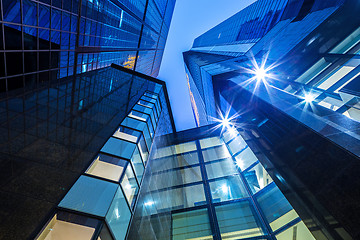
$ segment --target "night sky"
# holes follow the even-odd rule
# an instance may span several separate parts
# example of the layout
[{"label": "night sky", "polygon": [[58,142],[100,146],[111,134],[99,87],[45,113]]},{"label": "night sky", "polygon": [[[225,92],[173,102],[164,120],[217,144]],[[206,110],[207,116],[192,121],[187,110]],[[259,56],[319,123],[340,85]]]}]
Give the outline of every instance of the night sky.
[{"label": "night sky", "polygon": [[191,108],[189,95],[186,81],[184,64],[182,56],[182,52],[190,50],[194,39],[200,35],[254,2],[254,0],[177,0],[163,57],[160,72],[158,78],[162,80],[166,81],[177,130],[183,130],[195,127],[195,122]]}]

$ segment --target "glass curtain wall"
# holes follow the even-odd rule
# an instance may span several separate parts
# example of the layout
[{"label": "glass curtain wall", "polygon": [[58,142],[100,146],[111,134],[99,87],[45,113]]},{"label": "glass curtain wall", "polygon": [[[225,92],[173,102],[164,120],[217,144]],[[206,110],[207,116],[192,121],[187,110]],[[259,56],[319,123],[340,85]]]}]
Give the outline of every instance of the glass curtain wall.
[{"label": "glass curtain wall", "polygon": [[[172,239],[177,240],[194,239],[269,239],[288,240],[290,236],[302,240],[309,240],[314,238],[258,160],[239,133],[235,130],[214,133],[204,138],[199,135],[203,128],[199,128],[193,133],[184,131],[183,135],[193,135],[191,141],[183,142],[178,139],[176,145],[169,140],[163,139],[159,140],[150,158],[150,172],[146,178],[148,182],[141,192],[130,231],[129,239]],[[161,229],[161,234],[157,233]]]},{"label": "glass curtain wall", "polygon": [[43,229],[37,238],[42,240],[55,239],[77,239],[81,240],[98,239],[125,239],[143,176],[152,142],[162,108],[159,94],[162,88],[161,84],[156,84],[154,92],[146,91],[141,97],[111,137],[107,141],[86,171],[76,182],[60,203],[56,212]]}]

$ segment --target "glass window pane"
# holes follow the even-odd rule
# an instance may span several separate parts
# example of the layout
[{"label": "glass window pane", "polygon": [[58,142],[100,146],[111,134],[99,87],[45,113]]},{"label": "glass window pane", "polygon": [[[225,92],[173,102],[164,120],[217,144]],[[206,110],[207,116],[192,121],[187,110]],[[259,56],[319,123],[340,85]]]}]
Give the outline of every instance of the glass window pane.
[{"label": "glass window pane", "polygon": [[202,149],[211,147],[215,146],[219,146],[223,144],[222,140],[218,137],[210,137],[212,138],[201,139],[200,141],[200,145]]},{"label": "glass window pane", "polygon": [[97,176],[101,177],[115,181],[119,181],[120,178],[125,166],[126,166],[127,161],[122,159],[103,154],[100,153],[95,159],[91,165],[86,172],[86,173]]},{"label": "glass window pane", "polygon": [[175,153],[178,154],[187,152],[196,150],[196,146],[195,142],[189,142],[180,144],[174,146],[175,148]]},{"label": "glass window pane", "polygon": [[139,188],[134,174],[130,164],[129,163],[126,169],[125,174],[122,179],[121,184],[122,188],[130,206],[133,207],[136,197],[138,193]]},{"label": "glass window pane", "polygon": [[237,155],[235,157],[236,163],[238,167],[242,170],[244,170],[251,166],[253,164],[257,161],[259,160],[257,158],[248,146],[247,148]]},{"label": "glass window pane", "polygon": [[139,151],[137,147],[136,147],[133,155],[131,159],[131,161],[133,165],[136,176],[140,184],[143,175],[144,169],[144,167],[142,159]]},{"label": "glass window pane", "polygon": [[214,202],[219,202],[243,198],[248,196],[244,185],[239,175],[228,177],[227,177],[223,179],[214,181],[209,183],[212,196]]},{"label": "glass window pane", "polygon": [[198,155],[197,152],[188,152],[190,153],[186,153],[179,155],[175,155],[162,158],[157,158],[152,159],[152,164],[153,168],[159,171],[171,169],[181,167],[193,165],[199,163]]},{"label": "glass window pane", "polygon": [[149,97],[145,95],[140,98],[143,99],[149,102],[154,103],[156,102],[156,99]]},{"label": "glass window pane", "polygon": [[231,175],[239,173],[233,160],[231,159],[233,158],[227,158],[225,159],[217,162],[213,162],[205,165],[208,179],[210,179],[222,177]]},{"label": "glass window pane", "polygon": [[251,237],[259,236],[263,235],[263,232],[258,221],[255,217],[256,216],[248,201],[241,201],[243,202],[234,203],[215,207],[215,209],[218,221],[222,239],[241,239]]},{"label": "glass window pane", "polygon": [[117,156],[127,159],[130,159],[133,153],[136,146],[136,144],[132,143],[126,141],[111,137],[105,144],[101,150],[103,152],[111,154]]},{"label": "glass window pane", "polygon": [[187,187],[165,190],[166,191],[153,192],[152,195],[155,204],[158,211],[164,210],[166,211],[178,209],[182,209],[206,204],[205,192],[204,191],[203,184],[196,185]]},{"label": "glass window pane", "polygon": [[117,131],[113,134],[113,136],[119,138],[136,143],[141,134],[140,132],[134,130],[121,126],[120,126]]},{"label": "glass window pane", "polygon": [[138,146],[142,159],[144,162],[145,165],[148,159],[148,154],[149,156],[148,150],[146,145],[145,140],[143,135],[141,135],[141,137],[139,141]]},{"label": "glass window pane", "polygon": [[141,112],[135,111],[131,111],[128,116],[135,119],[146,122],[149,117],[150,116],[146,114]]},{"label": "glass window pane", "polygon": [[149,92],[145,92],[144,95],[152,98],[157,98],[158,96],[159,95]]},{"label": "glass window pane", "polygon": [[146,127],[146,123],[142,121],[137,120],[129,117],[126,117],[122,123],[121,124],[121,125],[135,129],[139,131],[144,131],[142,130]]},{"label": "glass window pane", "polygon": [[272,182],[272,180],[270,176],[260,163],[259,163],[250,169],[245,172],[244,173],[245,179],[246,179],[251,190],[253,194],[254,194],[265,187]]},{"label": "glass window pane", "polygon": [[36,239],[39,240],[48,240],[55,239],[64,240],[69,239],[86,240],[91,239],[95,231],[96,226],[98,225],[100,221],[95,219],[83,216],[65,212],[59,211],[55,215],[47,224],[40,234]]},{"label": "glass window pane", "polygon": [[172,239],[175,240],[194,239],[209,240],[213,239],[211,230],[210,225],[207,209],[198,210],[181,213],[172,214]]},{"label": "glass window pane", "polygon": [[138,104],[137,104],[133,107],[133,111],[134,110],[145,113],[150,114],[152,111],[153,110],[144,106],[142,106]]},{"label": "glass window pane", "polygon": [[278,229],[298,217],[297,213],[293,209],[292,207],[284,196],[276,186],[277,185],[272,185],[274,186],[267,191],[261,192],[260,191],[260,195],[256,197],[258,203],[271,227],[274,231]]},{"label": "glass window pane", "polygon": [[157,190],[171,187],[176,186],[180,186],[185,184],[197,182],[202,181],[201,170],[200,172],[200,167],[191,167],[193,168],[178,169],[180,170],[170,171],[164,171],[156,173],[155,173],[151,176],[151,180],[149,186],[150,190]]},{"label": "glass window pane", "polygon": [[279,240],[286,240],[290,239],[303,240],[315,240],[315,239],[304,223],[302,221],[298,223],[284,231],[276,235],[276,239]]},{"label": "glass window pane", "polygon": [[120,188],[118,188],[115,196],[112,202],[109,210],[106,216],[106,223],[107,221],[109,227],[116,239],[124,239],[126,234],[129,223],[131,217],[131,213],[129,208],[124,197]]},{"label": "glass window pane", "polygon": [[241,136],[239,136],[236,138],[228,144],[230,151],[233,155],[242,150],[246,147],[247,147],[247,145],[245,141],[243,140]]},{"label": "glass window pane", "polygon": [[113,239],[110,232],[109,231],[108,226],[107,228],[106,224],[104,224],[102,229],[97,239],[98,240],[113,240]]},{"label": "glass window pane", "polygon": [[204,159],[205,162],[221,159],[227,158],[231,157],[228,150],[225,145],[221,145],[223,146],[219,146],[207,149],[202,151],[202,152]]},{"label": "glass window pane", "polygon": [[59,206],[65,208],[76,210],[82,212],[88,213],[99,216],[104,217],[108,209],[115,194],[117,188],[117,184],[101,180],[86,176],[81,176],[72,187],[60,203]]}]

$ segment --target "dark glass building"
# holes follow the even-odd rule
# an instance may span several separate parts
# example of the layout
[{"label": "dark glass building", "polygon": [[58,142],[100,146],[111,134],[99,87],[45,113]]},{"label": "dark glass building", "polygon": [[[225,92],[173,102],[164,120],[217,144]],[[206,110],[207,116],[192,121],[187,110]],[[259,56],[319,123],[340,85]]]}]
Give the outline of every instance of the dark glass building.
[{"label": "dark glass building", "polygon": [[176,0],[40,0],[0,0],[0,116],[0,167],[1,171],[0,192],[0,239],[124,239],[131,219],[153,139],[158,136],[175,131],[165,83],[149,76],[157,76],[159,69],[174,7]]},{"label": "dark glass building", "polygon": [[359,97],[359,82],[360,20],[357,16],[360,9],[360,2],[351,0],[337,1],[308,0],[290,1],[271,1],[259,0],[196,39],[191,50],[183,54],[184,58],[193,110],[198,127],[221,120],[231,130],[234,126],[243,137],[252,151],[261,153],[259,160],[275,183],[316,239],[358,239],[360,235],[359,226],[360,222],[359,193],[360,179],[357,173],[360,172]]},{"label": "dark glass building", "polygon": [[39,1],[27,0],[1,0],[0,36],[0,92],[2,93],[17,89],[22,89],[26,91],[55,82],[62,78],[109,66],[113,63],[153,76],[157,76],[169,28],[175,0],[116,0],[112,1],[98,0],[43,0]]}]

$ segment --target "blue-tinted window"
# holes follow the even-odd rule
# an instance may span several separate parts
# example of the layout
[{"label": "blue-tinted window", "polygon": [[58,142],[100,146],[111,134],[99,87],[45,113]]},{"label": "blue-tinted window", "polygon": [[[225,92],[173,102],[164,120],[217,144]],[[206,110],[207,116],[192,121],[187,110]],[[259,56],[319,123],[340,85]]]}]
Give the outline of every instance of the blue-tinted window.
[{"label": "blue-tinted window", "polygon": [[127,159],[130,159],[133,153],[136,146],[134,143],[131,143],[120,139],[114,138],[111,137],[105,144],[101,150],[103,152],[111,154],[117,156]]},{"label": "blue-tinted window", "polygon": [[76,182],[60,203],[59,206],[65,208],[71,209],[99,216],[104,217],[106,214],[117,189],[117,184],[104,181],[90,177],[85,176],[81,176]]}]

